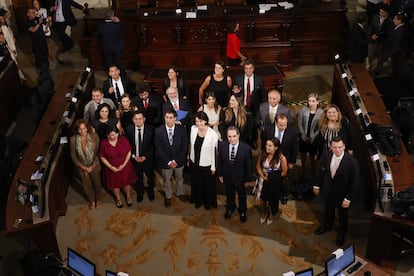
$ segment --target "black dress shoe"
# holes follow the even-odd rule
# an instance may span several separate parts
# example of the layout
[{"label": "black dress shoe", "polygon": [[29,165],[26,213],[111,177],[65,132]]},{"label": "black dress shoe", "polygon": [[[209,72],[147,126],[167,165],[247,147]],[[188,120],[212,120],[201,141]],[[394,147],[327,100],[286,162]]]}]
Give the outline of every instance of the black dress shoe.
[{"label": "black dress shoe", "polygon": [[150,201],[154,201],[155,199],[155,197],[154,192],[148,192],[148,197]]},{"label": "black dress shoe", "polygon": [[314,233],[317,235],[321,235],[325,233],[329,230],[331,229],[327,229],[323,227],[318,227],[320,228],[316,229]]},{"label": "black dress shoe", "polygon": [[137,194],[137,202],[142,202],[143,200],[143,195],[141,194]]},{"label": "black dress shoe", "polygon": [[232,215],[233,211],[231,210],[227,210],[224,215],[225,220],[226,219],[230,219]]},{"label": "black dress shoe", "polygon": [[241,212],[240,215],[240,219],[241,223],[242,223],[246,222],[247,218],[245,213],[243,212]]},{"label": "black dress shoe", "polygon": [[183,194],[177,197],[183,202],[186,202],[187,200],[186,196]]},{"label": "black dress shoe", "polygon": [[165,199],[164,202],[165,207],[167,208],[171,206],[171,199]]},{"label": "black dress shoe", "polygon": [[336,246],[340,247],[341,246],[344,244],[344,236],[342,235],[338,235],[337,239],[336,240]]}]

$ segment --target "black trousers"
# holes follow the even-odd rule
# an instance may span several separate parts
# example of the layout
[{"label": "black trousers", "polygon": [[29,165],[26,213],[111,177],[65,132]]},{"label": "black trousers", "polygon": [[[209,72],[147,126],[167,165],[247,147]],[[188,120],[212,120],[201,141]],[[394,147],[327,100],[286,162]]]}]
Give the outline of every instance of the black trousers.
[{"label": "black trousers", "polygon": [[339,222],[338,235],[342,235],[343,236],[345,235],[347,231],[348,221],[348,209],[350,208],[344,208],[341,206],[343,202],[336,202],[328,198],[329,199],[325,199],[325,206],[324,223],[324,227],[327,229],[332,229],[334,224],[335,213],[335,209],[337,210],[338,214]]},{"label": "black trousers", "polygon": [[63,45],[62,51],[66,51],[71,49],[74,47],[74,43],[71,37],[67,35],[65,31],[67,26],[68,26],[66,22],[54,22],[53,25],[55,29],[57,35],[60,41],[62,42],[62,47]]},{"label": "black trousers", "polygon": [[139,163],[134,160],[132,162],[136,171],[137,176],[136,189],[138,195],[142,196],[145,192],[143,176],[145,172],[148,182],[148,192],[149,194],[153,193],[154,186],[155,182],[155,176],[153,167],[154,163],[147,160],[141,163]]},{"label": "black trousers", "polygon": [[215,179],[213,175],[211,175],[211,166],[205,167],[198,166],[192,163],[191,164],[191,194],[194,200],[196,206],[200,206],[203,205],[207,209],[213,208],[217,208],[217,192]]},{"label": "black trousers", "polygon": [[239,211],[244,213],[247,211],[247,207],[246,190],[244,186],[244,182],[239,183],[230,178],[224,178],[225,191],[226,195],[227,202],[226,209],[228,211],[233,211],[236,209],[235,198],[235,193],[236,191],[238,195],[239,205]]}]

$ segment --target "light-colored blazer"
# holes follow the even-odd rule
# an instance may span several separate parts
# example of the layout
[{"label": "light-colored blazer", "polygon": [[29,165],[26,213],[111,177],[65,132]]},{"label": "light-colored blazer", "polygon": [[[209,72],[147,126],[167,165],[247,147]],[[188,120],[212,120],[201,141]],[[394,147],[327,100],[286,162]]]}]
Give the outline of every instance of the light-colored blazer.
[{"label": "light-colored blazer", "polygon": [[[306,133],[308,125],[310,113],[310,111],[309,107],[305,106],[301,109],[301,110],[298,116],[298,126],[301,136],[302,140],[306,140]],[[323,114],[323,110],[320,108],[318,108],[312,121],[310,131],[310,135],[311,143],[313,142],[315,138],[319,133],[319,120],[322,114]]]},{"label": "light-colored blazer", "polygon": [[[95,111],[96,113],[95,105],[93,100],[91,100],[85,105],[84,110],[84,120],[90,124],[95,120]],[[113,111],[115,108],[115,106],[112,100],[107,98],[103,98],[103,103],[107,103],[111,108]]]},{"label": "light-colored blazer", "polygon": [[[211,166],[211,171],[216,171],[216,154],[218,143],[218,136],[216,132],[212,129],[208,128],[201,148],[199,165],[205,167]],[[190,137],[190,144],[189,157],[192,162],[194,162],[195,155],[194,150],[194,145],[197,135],[198,129],[194,124],[191,128]]]}]

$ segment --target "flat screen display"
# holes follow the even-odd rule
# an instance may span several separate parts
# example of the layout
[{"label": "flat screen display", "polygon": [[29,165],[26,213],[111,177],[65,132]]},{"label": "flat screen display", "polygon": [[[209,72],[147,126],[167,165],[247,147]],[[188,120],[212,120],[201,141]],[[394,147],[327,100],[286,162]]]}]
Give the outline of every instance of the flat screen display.
[{"label": "flat screen display", "polygon": [[106,273],[105,276],[117,276],[117,273],[107,270],[106,269]]},{"label": "flat screen display", "polygon": [[325,264],[325,268],[326,274],[328,276],[334,276],[339,274],[347,267],[355,261],[355,258],[354,247],[352,243],[351,245],[344,249],[343,251],[343,255],[337,259],[335,256],[331,257]]},{"label": "flat screen display", "polygon": [[295,276],[313,276],[313,268],[310,268],[303,270],[295,273]]},{"label": "flat screen display", "polygon": [[83,276],[95,276],[95,264],[91,262],[87,259],[81,255],[70,248],[69,247],[67,251],[68,261],[68,267],[77,273]]}]

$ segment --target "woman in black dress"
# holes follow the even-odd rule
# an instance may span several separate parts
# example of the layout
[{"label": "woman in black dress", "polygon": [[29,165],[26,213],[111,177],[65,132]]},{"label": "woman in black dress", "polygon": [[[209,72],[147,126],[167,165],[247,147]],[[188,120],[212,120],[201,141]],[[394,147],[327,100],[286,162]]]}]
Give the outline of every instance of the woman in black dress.
[{"label": "woman in black dress", "polygon": [[261,152],[257,161],[256,166],[257,171],[263,186],[260,192],[260,199],[261,211],[260,222],[262,225],[265,221],[267,225],[273,224],[273,216],[276,215],[279,209],[279,201],[281,196],[283,179],[287,174],[288,167],[286,158],[282,153],[280,142],[277,138],[273,137],[266,141],[265,150]]},{"label": "woman in black dress", "polygon": [[223,107],[227,106],[229,97],[230,88],[232,84],[232,78],[226,74],[226,68],[224,62],[219,61],[214,64],[214,73],[206,77],[199,89],[199,105],[202,106],[204,98],[204,94],[207,90],[213,92],[218,104]]},{"label": "woman in black dress", "polygon": [[132,118],[134,114],[134,112],[139,109],[132,104],[132,100],[129,94],[126,93],[122,95],[118,109],[116,112],[116,118],[118,118],[120,122],[121,126],[120,133],[124,135],[124,131],[129,124],[132,124]]},{"label": "woman in black dress", "polygon": [[111,127],[117,127],[118,129],[122,128],[119,121],[113,114],[110,107],[107,103],[103,103],[98,106],[98,107],[96,111],[95,116],[96,119],[91,123],[92,127],[92,131],[93,133],[97,133],[100,139],[101,140],[106,138],[107,130]]}]

